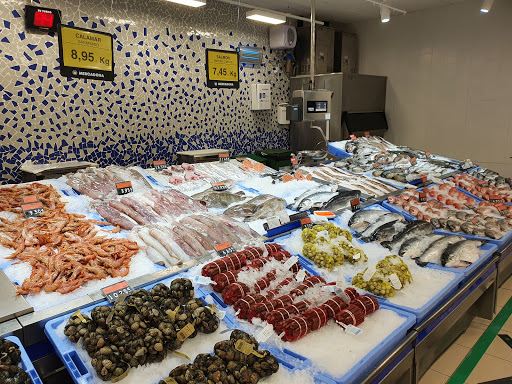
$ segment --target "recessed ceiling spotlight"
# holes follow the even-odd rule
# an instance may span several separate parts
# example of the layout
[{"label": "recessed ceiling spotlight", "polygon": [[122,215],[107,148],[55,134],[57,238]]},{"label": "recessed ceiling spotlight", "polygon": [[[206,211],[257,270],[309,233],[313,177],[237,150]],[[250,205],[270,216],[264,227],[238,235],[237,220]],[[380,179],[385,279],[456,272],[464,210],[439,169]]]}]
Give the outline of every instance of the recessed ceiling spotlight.
[{"label": "recessed ceiling spotlight", "polygon": [[389,8],[382,5],[380,7],[381,21],[382,23],[386,23],[390,21],[390,15],[391,11],[390,8]]},{"label": "recessed ceiling spotlight", "polygon": [[494,1],[495,0],[484,0],[481,7],[480,12],[484,13],[488,13],[491,9],[493,5]]},{"label": "recessed ceiling spotlight", "polygon": [[176,3],[193,7],[200,7],[206,5],[206,0],[166,0],[175,3]]}]

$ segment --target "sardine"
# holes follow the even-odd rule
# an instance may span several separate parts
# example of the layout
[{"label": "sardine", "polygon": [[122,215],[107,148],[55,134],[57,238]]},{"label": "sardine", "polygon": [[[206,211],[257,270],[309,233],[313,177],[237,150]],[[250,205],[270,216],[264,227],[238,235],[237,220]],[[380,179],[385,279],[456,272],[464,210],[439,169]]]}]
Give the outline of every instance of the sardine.
[{"label": "sardine", "polygon": [[411,238],[404,242],[400,248],[399,255],[400,256],[412,258],[417,258],[421,256],[430,246],[434,242],[444,237],[444,235],[427,235],[423,236],[416,236]]},{"label": "sardine", "polygon": [[441,259],[442,265],[448,267],[465,267],[469,264],[476,262],[480,256],[480,251],[479,247],[485,243],[485,241],[469,240],[462,240],[450,245],[446,248],[442,254]]},{"label": "sardine", "polygon": [[404,230],[399,233],[390,241],[383,242],[380,244],[389,249],[396,247],[400,247],[405,241],[412,237],[420,235],[426,235],[433,234],[434,230],[434,226],[430,223],[422,220],[418,220],[409,223],[404,229]]},{"label": "sardine", "polygon": [[446,236],[433,242],[430,246],[417,260],[421,263],[434,263],[442,265],[441,257],[443,253],[448,246],[456,243],[462,240],[465,240],[465,238],[461,236]]}]

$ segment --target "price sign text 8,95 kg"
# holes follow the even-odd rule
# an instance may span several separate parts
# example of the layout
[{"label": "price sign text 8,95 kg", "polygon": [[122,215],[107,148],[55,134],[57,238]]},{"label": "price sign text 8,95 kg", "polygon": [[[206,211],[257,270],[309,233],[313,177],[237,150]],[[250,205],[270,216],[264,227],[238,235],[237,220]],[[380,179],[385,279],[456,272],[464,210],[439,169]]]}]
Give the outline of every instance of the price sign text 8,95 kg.
[{"label": "price sign text 8,95 kg", "polygon": [[61,75],[69,77],[73,77],[112,81],[114,77],[113,40],[112,35],[106,33],[66,26],[60,26],[59,31],[59,45],[61,68]]}]

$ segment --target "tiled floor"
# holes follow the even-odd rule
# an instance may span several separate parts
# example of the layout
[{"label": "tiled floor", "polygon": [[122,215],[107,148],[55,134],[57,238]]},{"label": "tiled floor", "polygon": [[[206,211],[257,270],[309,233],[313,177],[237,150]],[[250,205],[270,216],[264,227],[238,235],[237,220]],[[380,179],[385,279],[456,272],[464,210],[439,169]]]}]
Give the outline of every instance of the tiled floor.
[{"label": "tiled floor", "polygon": [[[467,331],[458,338],[453,345],[448,348],[429,369],[419,382],[421,384],[445,384],[492,321],[476,317],[473,321]],[[501,338],[496,337],[465,383],[468,384],[477,384],[482,382],[505,378],[512,376],[512,349]],[[502,286],[498,291],[497,312],[501,311],[502,308],[512,296],[512,275]],[[501,329],[500,333],[512,335],[512,315]]]}]

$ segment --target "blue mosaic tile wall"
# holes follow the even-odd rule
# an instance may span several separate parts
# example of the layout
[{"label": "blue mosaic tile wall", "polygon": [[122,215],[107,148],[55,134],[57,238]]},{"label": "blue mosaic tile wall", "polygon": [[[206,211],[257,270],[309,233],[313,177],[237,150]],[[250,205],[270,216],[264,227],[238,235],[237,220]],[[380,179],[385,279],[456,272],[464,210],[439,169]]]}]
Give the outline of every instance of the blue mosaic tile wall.
[{"label": "blue mosaic tile wall", "polygon": [[[159,0],[61,0],[35,1],[43,6],[62,9],[63,23],[113,33],[117,76],[113,83],[60,77],[57,36],[29,33],[24,28],[24,0],[0,0],[0,157],[0,183],[20,182],[19,167],[26,159],[38,163],[71,160],[97,161],[102,167],[109,164],[149,166],[154,159],[176,160],[174,152],[215,147],[229,149],[233,154],[246,153],[265,148],[287,148],[289,144],[289,128],[277,125],[277,104],[288,101],[289,81],[284,71],[281,51],[272,52],[268,46],[268,26],[245,19],[245,8],[238,11],[237,7],[210,0],[206,6],[196,9]],[[219,90],[206,88],[205,48],[235,49],[240,43],[263,48],[264,64],[261,68],[241,67],[241,86],[239,90]],[[273,111],[254,112],[250,110],[250,85],[255,82],[272,83]]]}]

